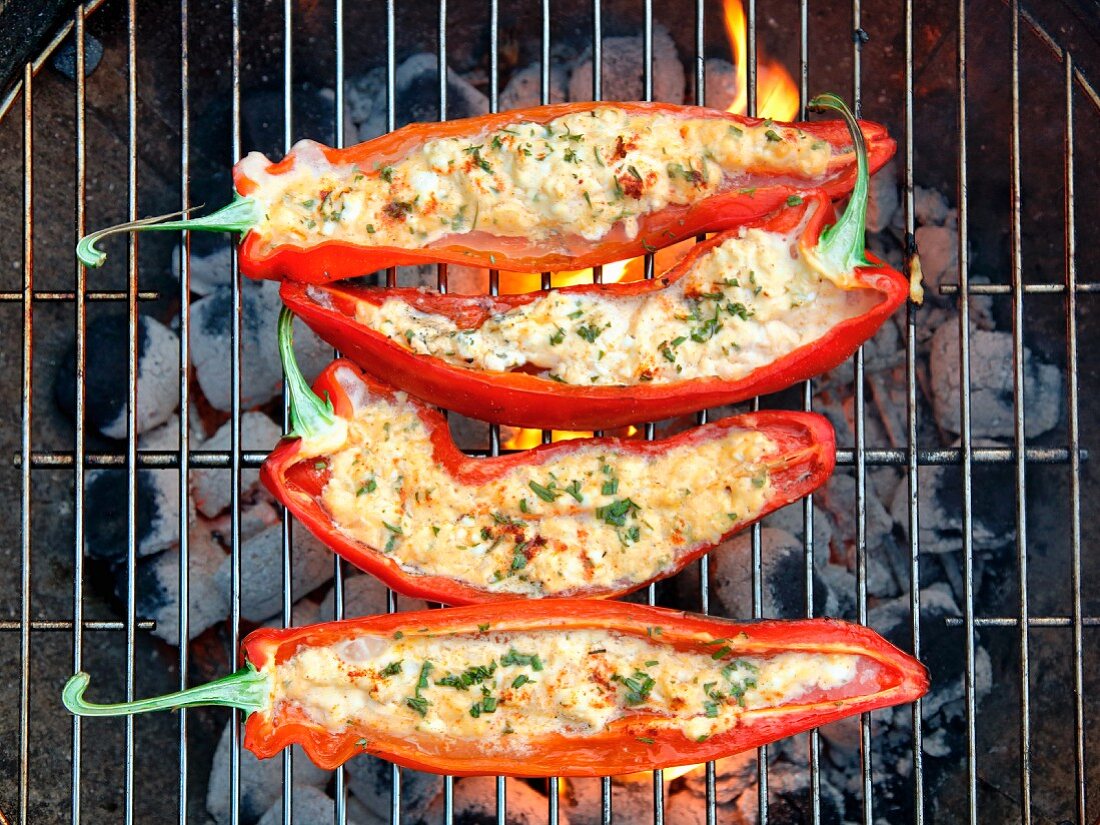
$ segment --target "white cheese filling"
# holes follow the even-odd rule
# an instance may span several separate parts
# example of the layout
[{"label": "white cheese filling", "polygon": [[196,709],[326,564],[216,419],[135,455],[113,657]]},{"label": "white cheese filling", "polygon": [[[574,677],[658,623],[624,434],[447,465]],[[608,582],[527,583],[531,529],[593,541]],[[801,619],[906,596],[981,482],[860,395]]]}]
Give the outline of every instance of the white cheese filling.
[{"label": "white cheese filling", "polygon": [[476,741],[487,750],[522,747],[522,741],[552,734],[579,736],[597,734],[619,719],[644,714],[647,729],[674,729],[697,741],[735,727],[744,712],[794,703],[813,691],[833,691],[858,684],[863,694],[875,690],[875,666],[857,654],[788,652],[773,655],[734,657],[721,641],[700,651],[686,651],[605,630],[543,631],[498,634],[489,629],[477,635],[403,635],[399,638],[362,637],[323,647],[302,647],[281,665],[271,666],[273,698],[298,706],[309,719],[334,732],[353,729],[399,737],[422,733]]},{"label": "white cheese filling", "polygon": [[252,230],[272,246],[283,243],[307,244],[337,238],[358,244],[421,248],[445,236],[476,231],[539,242],[557,236],[600,240],[619,224],[629,239],[636,236],[639,218],[673,204],[688,204],[741,184],[750,187],[757,174],[807,181],[825,174],[833,148],[793,128],[764,123],[750,128],[716,118],[689,118],[660,114],[633,115],[611,105],[560,117],[547,123],[521,122],[471,137],[432,139],[386,166],[369,169],[328,163],[319,145],[304,140],[295,147],[296,162],[291,170],[277,175],[266,172],[269,160],[254,152],[241,162],[241,169],[259,185],[252,195],[263,207],[266,219]]},{"label": "white cheese filling", "polygon": [[[730,428],[718,436],[679,445],[657,456],[622,452],[607,445],[584,447],[542,464],[518,466],[480,485],[458,480],[435,459],[430,436],[415,407],[400,394],[396,400],[381,399],[360,391],[343,446],[323,445],[330,477],[321,494],[321,503],[342,533],[386,553],[407,572],[445,576],[488,591],[531,596],[564,595],[579,588],[616,588],[647,581],[665,571],[679,554],[702,544],[713,544],[736,526],[759,515],[773,493],[767,461],[777,451],[776,443],[760,432]],[[347,371],[340,380],[363,386]],[[302,455],[318,455],[307,444]]]},{"label": "white cheese filling", "polygon": [[839,322],[868,312],[881,298],[872,290],[855,286],[847,276],[821,274],[798,253],[797,233],[786,235],[753,228],[728,239],[698,258],[691,270],[668,287],[637,296],[609,296],[552,291],[524,305],[489,317],[478,328],[462,329],[448,316],[423,312],[398,299],[389,298],[379,305],[362,300],[357,307],[355,320],[414,352],[439,358],[455,366],[499,372],[522,368],[567,384],[589,386],[661,384],[707,376],[733,382],[818,339]]}]

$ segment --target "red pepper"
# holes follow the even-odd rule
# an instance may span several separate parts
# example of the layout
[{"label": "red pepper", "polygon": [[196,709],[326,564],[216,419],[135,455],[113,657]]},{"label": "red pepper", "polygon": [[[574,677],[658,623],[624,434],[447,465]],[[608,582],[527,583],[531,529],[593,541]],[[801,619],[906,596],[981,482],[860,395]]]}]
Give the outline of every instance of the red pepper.
[{"label": "red pepper", "polygon": [[[262,759],[273,756],[289,745],[298,744],[319,767],[332,770],[363,751],[413,769],[458,775],[587,776],[628,773],[715,760],[853,715],[914,700],[928,691],[928,675],[922,664],[868,628],[832,619],[743,623],[636,604],[587,600],[542,600],[383,615],[297,628],[256,630],[242,644],[248,666],[221,680],[164,697],[117,705],[96,705],[82,699],[90,677],[77,673],[65,687],[63,698],[68,710],[81,715],[114,715],[205,704],[236,706],[248,712],[243,745]],[[537,736],[517,731],[489,745],[477,738],[420,732],[404,737],[352,723],[333,731],[307,716],[300,706],[272,693],[271,669],[303,649],[370,637],[382,640],[422,634],[468,638],[480,635],[579,630],[603,631],[647,641],[656,647],[706,654],[709,661],[792,653],[857,655],[866,658],[857,694],[842,686],[830,691],[817,689],[805,699],[743,710],[735,723],[701,741],[690,738],[679,728],[661,724],[662,715],[643,709],[624,714],[596,733],[568,732]]]},{"label": "red pepper", "polygon": [[[240,271],[251,277],[320,283],[352,277],[398,265],[443,262],[524,272],[558,271],[590,267],[637,256],[686,238],[737,226],[776,210],[791,196],[803,190],[818,188],[834,198],[850,193],[857,179],[850,139],[841,121],[774,124],[776,131],[790,126],[831,145],[833,154],[827,175],[814,179],[779,178],[747,170],[738,187],[707,196],[686,205],[673,205],[639,217],[637,234],[631,239],[618,229],[593,242],[576,235],[537,243],[521,237],[500,237],[481,230],[446,235],[425,246],[368,246],[337,238],[316,243],[270,245],[257,233],[249,230],[266,220],[261,205],[251,197],[259,185],[244,168],[253,164],[242,161],[233,168],[237,199],[220,211],[201,218],[161,222],[166,215],[101,230],[81,240],[77,254],[87,266],[100,266],[106,256],[94,247],[97,240],[115,232],[155,230],[229,231],[246,233],[239,252]],[[559,117],[611,106],[633,115],[657,114],[685,118],[716,118],[740,127],[753,127],[765,121],[705,108],[661,103],[584,103],[543,106],[439,123],[415,124],[347,149],[319,148],[330,163],[356,167],[365,176],[375,176],[430,140],[472,138],[522,122],[547,123]],[[862,121],[873,171],[885,164],[896,150],[883,125]],[[293,150],[283,160],[266,166],[266,174],[283,174],[294,168],[301,152]]]},{"label": "red pepper", "polygon": [[[356,308],[363,302],[378,305],[393,298],[421,312],[440,315],[461,329],[476,329],[491,315],[498,315],[544,298],[544,292],[499,296],[446,295],[418,289],[375,289],[336,285],[316,286],[285,281],[280,291],[284,302],[323,338],[376,376],[423,399],[471,417],[520,426],[561,429],[602,429],[644,420],[658,420],[775,392],[838,366],[869,338],[907,297],[909,286],[904,276],[864,251],[864,221],[868,175],[857,123],[838,98],[818,98],[820,105],[840,108],[850,123],[859,159],[856,187],[846,212],[837,220],[827,195],[817,193],[791,200],[793,205],[771,217],[744,224],[796,239],[802,255],[822,261],[839,272],[851,273],[855,283],[882,296],[867,312],[838,322],[820,337],[734,381],[713,377],[622,385],[566,384],[526,372],[489,370],[458,365],[437,357],[416,352],[356,320]],[[554,294],[624,299],[659,292],[689,273],[699,258],[738,233],[733,231],[696,245],[683,260],[662,277],[651,281],[569,287]],[[814,209],[799,239],[792,236],[810,208]]]},{"label": "red pepper", "polygon": [[[775,443],[775,451],[761,459],[768,469],[769,497],[760,511],[729,515],[728,531],[706,543],[671,532],[665,562],[642,580],[621,579],[599,581],[595,564],[589,568],[592,582],[579,580],[564,588],[555,583],[533,587],[531,596],[579,596],[605,598],[627,593],[675,573],[735,533],[769,513],[810,493],[826,481],[835,465],[834,432],[825,418],[809,412],[765,411],[726,418],[654,442],[608,438],[571,440],[495,458],[471,458],[456,448],[445,419],[434,407],[408,400],[428,433],[434,454],[421,463],[437,465],[454,486],[472,486],[481,509],[468,514],[485,522],[482,538],[498,537],[501,552],[516,551],[513,567],[503,566],[509,576],[518,574],[538,583],[538,566],[528,564],[540,548],[539,525],[541,517],[564,518],[560,510],[545,509],[550,498],[581,511],[585,520],[592,518],[592,510],[582,508],[580,488],[567,494],[568,476],[553,483],[555,463],[574,454],[591,452],[594,446],[607,453],[610,468],[619,457],[636,455],[659,456],[688,444],[696,449],[737,429],[761,432]],[[425,562],[423,572],[410,572],[393,553],[359,540],[342,531],[320,497],[331,476],[328,455],[345,442],[347,421],[355,415],[354,397],[364,389],[374,398],[395,404],[394,390],[361,372],[348,360],[335,361],[319,376],[311,393],[294,361],[290,338],[292,316],[285,309],[280,321],[280,339],[294,419],[294,437],[283,440],[263,464],[260,476],[273,495],[322,542],[348,561],[406,595],[449,604],[512,600],[524,594],[490,587],[488,579],[483,583],[432,572]],[[480,490],[509,472],[522,467],[538,468],[538,478],[556,489],[524,490],[532,504],[486,502]],[[712,486],[728,485],[739,476],[746,483],[760,467],[745,467],[732,454],[714,468]],[[359,467],[363,477],[356,483],[389,484],[393,475],[416,477],[415,463],[409,466]],[[395,523],[382,522],[394,543],[411,530],[402,527],[403,503],[400,516],[385,516]],[[355,498],[356,507],[369,508],[381,493],[374,487],[363,487]],[[631,478],[615,479],[610,494],[630,502]],[[644,509],[630,519],[630,524],[642,524],[650,511]],[[683,533],[702,530],[702,525],[688,521]],[[316,450],[302,448],[306,440],[325,445]],[[622,540],[627,554],[638,541]],[[600,477],[589,495],[599,492],[599,483],[611,479]],[[585,546],[576,546],[576,554],[586,560]]]}]

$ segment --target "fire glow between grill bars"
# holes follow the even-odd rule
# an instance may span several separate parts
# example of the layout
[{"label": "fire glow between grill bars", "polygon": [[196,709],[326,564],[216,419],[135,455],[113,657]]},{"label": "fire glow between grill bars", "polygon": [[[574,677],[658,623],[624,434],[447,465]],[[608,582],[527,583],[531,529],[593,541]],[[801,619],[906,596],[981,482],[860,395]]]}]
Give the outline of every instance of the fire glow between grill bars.
[{"label": "fire glow between grill bars", "polygon": [[[881,574],[882,548],[875,541],[880,536],[875,514],[884,506],[873,492],[875,473],[883,469],[896,473],[898,495],[886,501],[899,536],[898,517],[921,526],[897,540],[897,568],[891,570],[901,593],[889,598],[905,642],[929,657],[949,646],[953,682],[959,687],[953,706],[962,709],[954,724],[961,730],[955,820],[976,822],[994,814],[982,790],[985,783],[997,783],[993,794],[1025,817],[1053,810],[1042,806],[1057,804],[1057,817],[1086,823],[1097,817],[1091,788],[1086,798],[1086,704],[1092,699],[1082,688],[1088,672],[1083,670],[1083,650],[1091,643],[1084,629],[1098,625],[1082,606],[1081,524],[1079,516],[1086,440],[1079,434],[1077,297],[1097,291],[1096,284],[1078,283],[1074,242],[1075,207],[1083,210],[1080,220],[1095,218],[1084,201],[1076,207],[1072,190],[1075,158],[1073,111],[1076,104],[1079,119],[1094,118],[1100,99],[1070,54],[1016,3],[978,7],[978,0],[961,1],[956,12],[939,21],[945,42],[956,44],[955,64],[946,63],[945,73],[963,92],[957,97],[961,129],[954,136],[958,145],[958,159],[920,155],[922,166],[938,163],[948,166],[944,179],[958,176],[960,196],[953,211],[947,199],[941,206],[953,214],[927,219],[921,210],[931,208],[914,182],[914,129],[897,129],[902,186],[900,204],[895,205],[897,242],[916,235],[927,269],[932,259],[933,239],[941,238],[941,251],[953,252],[958,261],[947,261],[947,277],[931,297],[932,306],[918,311],[911,307],[894,344],[901,383],[885,387],[879,379],[876,349],[859,354],[842,379],[827,376],[804,387],[801,404],[830,408],[829,393],[848,393],[841,384],[854,383],[854,390],[835,405],[850,430],[839,438],[843,463],[851,469],[847,532],[841,534],[829,498],[838,494],[831,489],[801,507],[798,529],[802,533],[787,577],[799,579],[801,601],[796,612],[815,615],[823,608],[814,599],[839,589],[815,576],[814,556],[833,539],[842,539],[852,571],[843,581],[855,583],[845,594],[857,619],[874,622],[876,602],[880,601],[875,577]],[[91,820],[99,813],[86,806],[108,797],[123,809],[123,815],[137,822],[148,804],[149,753],[143,750],[143,737],[158,724],[150,719],[127,723],[117,752],[103,750],[121,728],[74,723],[70,781],[62,771],[41,769],[40,740],[65,753],[67,721],[60,734],[40,735],[52,724],[40,707],[31,712],[31,689],[49,694],[70,666],[80,667],[85,649],[94,644],[97,656],[117,654],[115,661],[124,673],[113,689],[129,689],[149,676],[146,670],[163,670],[170,657],[176,657],[181,686],[194,677],[196,662],[210,666],[209,641],[191,651],[186,643],[169,655],[148,644],[148,631],[164,630],[166,614],[152,618],[140,610],[143,585],[135,581],[145,562],[138,558],[137,519],[145,505],[139,504],[140,475],[128,472],[114,502],[121,513],[121,533],[128,536],[125,550],[117,569],[122,583],[122,621],[102,621],[119,617],[85,610],[85,591],[92,586],[84,560],[85,523],[93,527],[105,521],[105,514],[91,507],[86,510],[85,465],[111,462],[151,468],[153,463],[138,457],[139,441],[131,436],[122,448],[118,442],[98,440],[80,424],[73,438],[47,438],[40,445],[38,431],[41,422],[49,422],[47,400],[38,401],[38,389],[54,379],[41,357],[21,375],[24,430],[13,473],[19,478],[22,527],[18,620],[0,622],[0,638],[11,642],[18,636],[21,663],[19,700],[0,711],[0,729],[18,740],[21,767],[19,777],[0,777],[0,821],[39,821],[34,812],[43,799],[60,801],[57,786],[68,784],[70,808],[57,818]],[[70,79],[62,86],[52,76],[34,76],[59,46],[61,35],[27,67],[20,85],[0,102],[0,122],[10,139],[22,130],[26,167],[22,191],[15,178],[6,197],[10,203],[23,191],[28,202],[22,214],[24,248],[41,253],[37,267],[29,254],[23,255],[22,290],[6,285],[1,306],[21,305],[23,355],[29,359],[33,341],[53,356],[42,335],[54,319],[40,301],[70,301],[83,295],[97,303],[124,300],[129,304],[130,331],[137,322],[137,301],[165,299],[165,289],[149,291],[144,281],[138,295],[136,255],[124,267],[121,243],[115,248],[116,275],[125,269],[129,278],[120,290],[118,282],[87,281],[83,270],[76,270],[76,287],[65,277],[52,280],[50,252],[40,246],[58,224],[62,235],[74,234],[68,214],[45,208],[40,203],[55,174],[71,179],[77,206],[76,234],[81,234],[85,207],[85,184],[96,191],[87,201],[102,211],[104,195],[98,188],[99,164],[126,178],[129,213],[147,213],[145,201],[167,196],[152,191],[159,185],[151,174],[143,184],[139,209],[137,174],[139,155],[144,163],[156,126],[139,118],[138,96],[154,87],[171,89],[172,79],[136,74],[141,61],[162,45],[144,39],[158,10],[146,12],[134,1],[109,4],[91,20],[96,25],[101,18],[117,26],[104,58],[116,81],[127,75],[129,84],[115,84],[108,104],[130,121],[115,130],[122,136],[109,158],[97,152],[84,159],[99,123],[85,123],[85,80]],[[613,40],[628,23],[641,55],[647,59],[637,96],[653,98],[658,78],[652,68],[661,59],[663,29],[658,24],[686,12],[693,19],[676,28],[682,36],[675,41],[688,69],[685,86],[703,100],[705,85],[710,104],[778,119],[802,115],[799,102],[818,89],[817,75],[829,72],[825,64],[809,66],[812,37],[831,19],[840,33],[828,59],[851,65],[851,85],[837,90],[859,101],[864,82],[882,87],[862,66],[862,22],[873,36],[872,45],[892,42],[898,66],[906,69],[901,87],[885,81],[886,88],[899,90],[888,98],[895,115],[904,110],[904,122],[911,126],[921,103],[914,100],[915,54],[932,59],[920,38],[914,46],[914,26],[932,12],[906,1],[896,29],[878,30],[880,17],[872,17],[871,4],[859,2],[834,10],[831,18],[816,15],[817,3],[799,2],[792,28],[782,30],[798,41],[798,71],[790,72],[764,48],[777,42],[767,16],[783,16],[780,7],[766,9],[758,2],[743,8],[734,0],[689,9],[656,6],[647,0],[620,20],[605,1],[584,7],[585,46],[593,65],[591,97],[606,99],[611,80],[599,68],[614,55]],[[1003,211],[1004,237],[1010,238],[1011,260],[1003,283],[979,283],[971,278],[978,270],[971,259],[973,237],[979,234],[976,198],[966,199],[967,184],[978,185],[987,168],[973,165],[980,126],[973,111],[978,103],[965,89],[981,88],[979,77],[967,78],[967,54],[982,53],[980,40],[988,33],[976,28],[976,16],[1002,14],[1005,26],[1011,21],[1011,48],[1003,52],[1012,76],[996,91],[1019,102],[1019,61],[1051,66],[1058,75],[1051,95],[1053,109],[1067,119],[1064,153],[1054,140],[1053,158],[1065,163],[1067,185],[1062,218],[1069,241],[1056,270],[1044,272],[1042,283],[1024,283],[1024,258],[1020,212]],[[199,140],[197,99],[209,104],[196,82],[204,59],[215,62],[226,81],[221,101],[233,119],[231,152],[219,145],[217,165],[227,166],[242,150],[242,121],[248,120],[241,93],[262,72],[270,73],[283,89],[264,101],[276,126],[286,114],[280,151],[287,149],[300,130],[293,125],[310,117],[305,105],[297,112],[291,104],[300,104],[301,89],[295,89],[295,60],[303,62],[301,48],[328,48],[331,44],[333,81],[312,77],[313,82],[334,87],[334,131],[340,141],[351,118],[347,104],[352,79],[345,76],[345,42],[350,46],[359,36],[345,26],[345,15],[351,13],[339,0],[333,5],[283,3],[282,18],[276,10],[234,2],[231,9],[200,9],[198,3],[180,0],[181,42],[191,44],[180,65],[183,119],[180,167],[163,176],[191,185],[199,155],[190,147]],[[708,822],[727,821],[731,816],[772,822],[789,822],[789,799],[802,799],[806,822],[831,817],[832,775],[828,759],[837,752],[833,736],[815,733],[798,745],[798,766],[789,761],[793,748],[783,742],[740,761],[735,774],[752,793],[731,799],[729,766],[707,765],[591,782],[594,821],[679,821],[689,801],[692,815]],[[942,746],[941,728],[922,722],[906,708],[888,718],[863,719],[846,731],[851,738],[847,767],[854,809],[846,812],[850,819],[870,823],[891,804],[886,791],[902,795],[915,809],[912,819],[922,822],[938,801],[929,792],[934,770],[923,757]],[[1028,607],[1028,589],[992,604],[977,586],[995,539],[1010,551],[1002,565],[1026,581],[1027,542],[1038,543],[1047,524],[1024,506],[1023,489],[1027,474],[1045,484],[1054,477],[1066,492],[1065,544],[1057,553],[1070,560],[1072,578],[1063,584],[1071,597],[1058,615],[1040,615]],[[241,455],[263,449],[246,443],[241,411],[250,407],[236,402],[255,365],[241,361],[238,347],[248,318],[241,297],[251,293],[234,283],[228,300],[230,335],[224,343],[234,354],[230,360],[235,379],[226,378],[228,407],[218,416],[222,422],[229,416],[221,443],[186,435],[156,448],[169,457],[158,478],[182,478],[182,491],[208,461],[201,452],[209,450],[220,461],[228,456],[228,466],[241,466]],[[1035,640],[1028,646],[1028,629],[1058,635],[1043,636],[1044,644],[1062,644],[1071,673],[1065,679],[1066,710],[1060,734],[1069,742],[1062,760],[1064,776],[1069,777],[1057,793],[1048,788],[1045,776],[1055,767],[1040,748],[1033,755],[1030,734],[1044,719],[1030,709],[1040,698],[1028,658],[1037,658]],[[464,276],[454,267],[431,274],[441,288],[469,276],[484,288],[509,293],[602,279],[605,282],[642,278],[670,267],[688,245],[594,271],[540,275],[476,272]],[[320,786],[301,779],[306,768],[289,755],[273,766],[275,789],[267,801],[298,812],[295,821],[313,821],[303,806],[324,797],[335,822],[356,821],[361,814],[354,789],[363,778],[354,769],[336,771],[335,780]],[[505,822],[511,804],[517,814],[533,805],[545,807],[547,821],[584,819],[576,805],[582,782],[552,781],[539,789],[517,780],[484,781],[476,786],[485,815]],[[221,647],[234,649],[239,636],[242,604],[248,604],[256,571],[240,563],[249,542],[242,538],[242,516],[249,515],[246,483],[233,483],[227,487],[229,509],[220,515],[226,546],[233,549],[226,557],[227,630]],[[1066,342],[1063,381],[1053,388],[1031,346],[1024,347],[1022,295],[1044,293],[1065,308]],[[462,79],[466,86],[484,88],[487,107],[501,109],[511,11],[493,0],[475,6],[485,27],[473,29],[488,48],[488,58]],[[400,72],[405,57],[401,37],[405,11],[390,3],[370,9],[378,44],[385,40],[385,57],[377,100],[383,129],[398,126]],[[53,511],[65,519],[56,499],[47,499],[37,483],[72,471],[77,491],[72,504],[79,517],[75,528],[75,552],[50,558],[43,538],[32,538],[32,502],[39,532]],[[201,802],[196,804],[195,776],[188,773],[189,754],[206,744],[197,740],[224,725],[225,715],[217,716],[216,727],[204,723],[197,710],[168,723],[179,732],[179,785],[172,770],[170,786],[177,788],[179,821],[191,821],[202,817]],[[774,548],[774,532],[756,527],[740,548],[751,572],[738,615],[766,616],[773,594],[767,563]],[[305,593],[291,591],[295,575],[301,574],[309,557],[306,541],[292,546],[290,530],[276,526],[273,546],[278,568],[274,593],[274,621],[290,622],[301,605],[293,601]],[[553,87],[554,49],[567,39],[559,30],[568,5],[564,0],[545,0],[531,10],[539,20],[531,39],[540,64],[535,101],[549,102]],[[227,747],[220,749],[218,803],[229,820],[249,814],[240,810],[240,799],[254,790],[251,755],[241,753],[233,727],[226,729]],[[725,587],[716,576],[727,569],[716,556],[672,584],[683,607],[716,611],[726,609]],[[979,390],[987,361],[1005,355],[1011,375],[1023,375],[1050,393],[1033,392],[1030,383],[1008,381],[1007,400],[998,410],[1008,410],[1004,426],[994,444],[985,441],[989,400]],[[51,569],[73,567],[73,613],[47,618],[30,605],[31,559],[34,550],[36,577]],[[55,122],[34,109],[51,113],[52,98],[68,94],[66,115],[72,116],[72,90],[77,94],[73,129],[79,159],[75,171],[43,160],[50,156],[42,124]],[[945,378],[923,362],[928,344],[919,338],[925,324],[937,311],[942,317],[935,342],[960,370],[966,370],[947,397],[951,409],[932,409],[923,388],[931,382],[933,396]],[[995,673],[999,692],[1017,693],[1007,712],[1018,717],[1011,720],[981,712],[989,646],[999,639],[1015,640],[1017,658],[1004,661]],[[407,772],[384,768],[384,815],[409,822],[419,780]],[[721,84],[709,74],[703,53],[723,54],[713,42],[708,50],[705,31],[726,29],[734,69],[732,101],[720,101],[714,97]],[[178,419],[185,434],[190,432],[190,395],[198,368],[192,363],[193,343],[203,335],[186,313],[180,329],[179,364],[193,380],[180,382],[181,410]],[[431,8],[430,19],[440,22],[436,55],[439,65],[450,63],[451,55],[464,47],[452,31],[473,7],[453,2]],[[887,784],[896,765],[872,761],[872,729],[877,737],[900,736],[910,724],[905,749],[909,775],[901,776],[899,786]],[[1011,499],[1010,489],[1016,498],[1005,507],[1014,532],[991,535],[984,498],[988,471],[998,471],[997,482]],[[327,596],[318,621],[354,609],[355,581],[338,565],[328,564],[326,578],[336,578],[333,591]],[[193,577],[179,580],[195,592],[200,589],[198,560],[205,551],[189,539],[187,508],[176,508],[179,556],[185,571],[190,563]],[[72,634],[73,657],[42,678],[47,655],[30,642],[34,633]],[[551,435],[536,430],[489,429],[488,448],[477,452],[533,447]],[[471,814],[469,794],[451,779],[446,781],[439,800],[441,819]],[[267,51],[287,50],[276,66],[270,60],[260,69],[253,40],[258,16],[275,14]],[[85,46],[85,15],[102,5],[94,1],[78,12],[65,31],[76,30],[76,47],[71,51],[77,67],[90,60],[91,50]],[[1031,442],[1030,429],[1050,411],[1043,394],[1061,397],[1061,425],[1048,431],[1047,441]],[[430,84],[426,102],[453,116],[461,103],[457,90],[447,83]],[[206,256],[183,257],[179,303],[195,308],[200,303],[187,287]],[[220,25],[232,34],[229,50],[212,59],[202,36],[204,25]],[[77,299],[76,337],[80,362],[93,357],[98,341],[85,349],[84,327],[96,322]],[[1021,192],[1021,152],[1018,136],[1004,156],[1011,160],[1010,189]],[[1000,746],[1002,762],[993,763],[992,749],[981,735],[991,729],[1008,741]],[[909,588],[910,583],[946,570],[946,560],[959,559],[958,569],[946,571],[931,587]],[[197,611],[182,611],[176,620],[185,639],[190,625],[201,621]],[[98,75],[88,82],[89,101],[102,107],[105,101],[95,90],[103,82]],[[952,437],[937,441],[920,427],[932,421]],[[618,435],[653,437],[654,426],[641,424]],[[21,260],[14,232],[3,249],[11,261]],[[116,35],[122,18],[134,21],[134,39]],[[951,493],[951,507],[922,493],[929,490]],[[131,401],[147,393],[123,375]],[[161,740],[157,770],[178,765],[164,754]],[[107,765],[91,764],[87,755],[108,753]],[[4,316],[11,341],[16,337],[13,314]],[[946,597],[959,613],[939,612],[940,602]],[[183,189],[180,207],[193,205],[191,191]],[[391,597],[382,601],[389,609],[406,608]],[[835,530],[831,538],[819,533],[825,521]],[[944,553],[948,543],[958,542],[956,556]],[[1013,311],[995,319],[991,306]],[[95,400],[84,393],[78,399],[78,408]],[[886,434],[881,431],[878,412],[885,410]],[[109,780],[89,781],[103,769]],[[937,518],[955,519],[940,529]],[[553,439],[587,433],[555,433]],[[882,114],[881,103],[875,99],[874,115]],[[22,122],[13,104],[21,99]],[[650,588],[649,601],[657,599],[658,590]],[[32,412],[35,420],[35,440],[31,441]],[[67,256],[57,270],[73,265]],[[89,374],[87,390],[94,386],[95,375]],[[1029,431],[1024,431],[1025,398]],[[398,278],[392,271],[386,278],[392,284]],[[1039,522],[1028,531],[1028,518]],[[215,24],[208,17],[223,13]],[[97,107],[96,118],[108,117]],[[957,301],[960,290],[969,300]],[[999,104],[1010,112],[1008,99]],[[152,250],[156,242],[142,240]]]}]

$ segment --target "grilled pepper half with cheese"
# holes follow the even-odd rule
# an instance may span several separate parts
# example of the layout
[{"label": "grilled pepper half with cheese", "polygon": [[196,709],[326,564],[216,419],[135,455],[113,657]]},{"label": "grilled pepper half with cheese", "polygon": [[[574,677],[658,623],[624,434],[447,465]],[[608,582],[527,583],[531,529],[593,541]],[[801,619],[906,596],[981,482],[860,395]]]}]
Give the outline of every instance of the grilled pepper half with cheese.
[{"label": "grilled pepper half with cheese", "polygon": [[915,700],[928,690],[925,667],[868,628],[834,620],[765,621],[747,624],[635,604],[586,600],[505,603],[374,616],[306,627],[256,630],[242,643],[248,665],[223,680],[158,698],[117,705],[96,705],[83,700],[90,677],[79,672],[66,685],[62,696],[69,711],[83,715],[114,715],[200,705],[234,706],[247,712],[244,746],[263,759],[290,745],[298,743],[318,766],[329,770],[364,752],[416,769],[458,775],[585,776],[626,773],[715,760],[851,715]]},{"label": "grilled pepper half with cheese", "polygon": [[[855,183],[855,155],[843,126],[838,123],[783,124],[701,108],[658,103],[575,103],[526,109],[443,123],[415,124],[349,149],[332,149],[308,140],[300,142],[277,164],[257,152],[246,156],[233,170],[238,199],[223,210],[203,218],[162,222],[156,217],[96,232],[81,241],[77,252],[86,265],[100,265],[104,256],[94,245],[102,236],[119,231],[181,229],[245,232],[239,264],[245,275],[317,283],[360,275],[398,264],[448,262],[518,271],[552,271],[587,267],[635,256],[701,232],[726,229],[772,211],[798,189],[821,188],[836,197],[848,193]],[[882,126],[864,123],[874,168],[886,163],[896,147]]]},{"label": "grilled pepper half with cheese", "polygon": [[814,102],[841,110],[851,129],[858,159],[857,186],[843,215],[836,220],[829,197],[819,192],[790,196],[788,207],[769,218],[718,235],[694,247],[679,264],[658,280],[567,288],[509,296],[446,295],[419,289],[380,289],[283,283],[282,299],[320,335],[375,375],[421,398],[473,417],[520,426],[571,429],[595,429],[669,417],[773,392],[836,367],[878,329],[909,293],[904,275],[866,256],[863,248],[868,172],[862,135],[854,118],[838,97],[824,97]]},{"label": "grilled pepper half with cheese", "polygon": [[571,596],[608,597],[628,592],[674,573],[736,531],[816,489],[829,477],[835,462],[834,433],[825,418],[808,412],[762,412],[727,418],[654,442],[606,438],[573,440],[496,458],[467,457],[456,447],[441,413],[367,376],[348,361],[336,361],[323,372],[311,391],[294,361],[291,339],[293,317],[286,309],[280,319],[280,345],[290,393],[294,430],[264,462],[260,475],[269,489],[306,527],[338,554],[407,595],[453,604],[509,599]]}]

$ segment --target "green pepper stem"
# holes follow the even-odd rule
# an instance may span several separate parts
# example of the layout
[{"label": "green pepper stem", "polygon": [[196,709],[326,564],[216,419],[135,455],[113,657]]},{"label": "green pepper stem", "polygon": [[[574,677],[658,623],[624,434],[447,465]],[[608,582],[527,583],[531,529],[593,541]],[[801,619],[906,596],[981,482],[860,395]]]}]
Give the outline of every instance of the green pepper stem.
[{"label": "green pepper stem", "polygon": [[262,218],[262,209],[257,201],[251,198],[236,196],[232,202],[212,214],[196,218],[185,218],[181,220],[168,220],[187,214],[189,210],[144,218],[102,229],[84,236],[77,245],[76,255],[85,266],[98,268],[106,261],[106,254],[96,247],[97,242],[110,235],[126,232],[182,230],[243,233],[253,227]]},{"label": "green pepper stem", "polygon": [[294,355],[293,344],[293,326],[294,316],[289,308],[284,307],[280,314],[278,325],[278,341],[281,360],[287,384],[291,429],[288,435],[308,438],[317,436],[331,430],[338,420],[330,399],[321,399],[311,388],[303,375]]},{"label": "green pepper stem", "polygon": [[221,706],[239,708],[248,714],[269,706],[270,678],[249,663],[243,668],[218,680],[166,695],[128,702],[111,704],[98,704],[85,701],[84,694],[90,682],[90,675],[80,672],[71,677],[63,688],[62,697],[63,704],[71,713],[81,716],[115,716],[199,706]]},{"label": "green pepper stem", "polygon": [[818,256],[836,271],[850,271],[859,266],[870,266],[865,254],[865,233],[869,175],[867,154],[864,136],[854,115],[842,99],[833,93],[826,93],[814,97],[809,103],[810,108],[816,110],[831,110],[839,112],[845,121],[851,134],[856,157],[856,180],[848,203],[843,213],[835,224],[824,229],[821,233],[816,251]]}]

